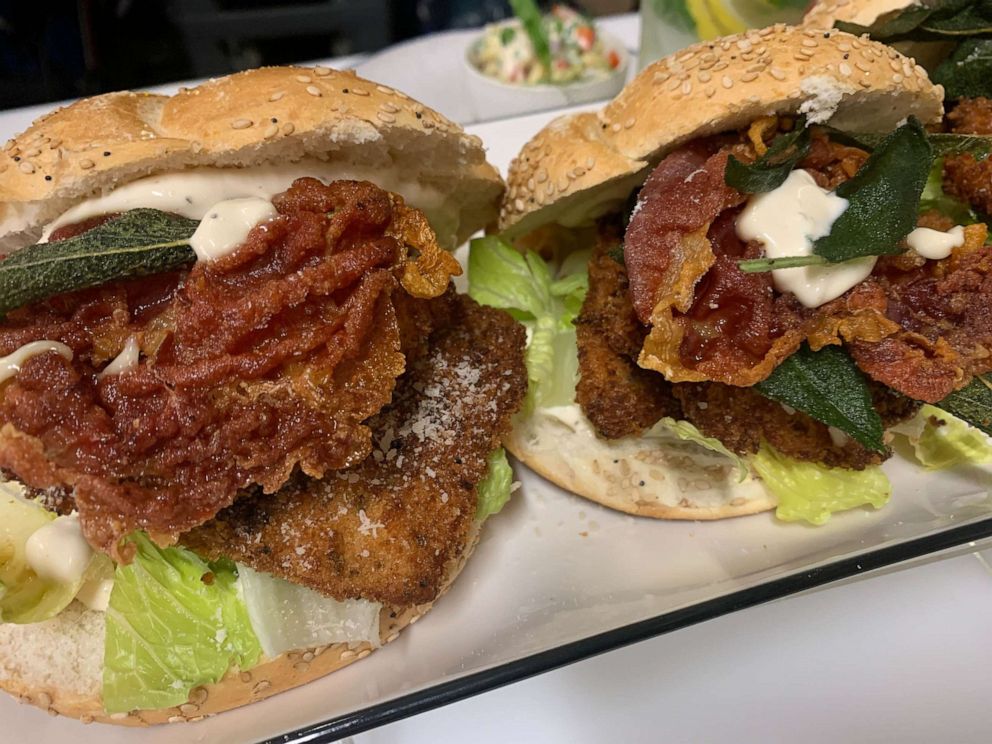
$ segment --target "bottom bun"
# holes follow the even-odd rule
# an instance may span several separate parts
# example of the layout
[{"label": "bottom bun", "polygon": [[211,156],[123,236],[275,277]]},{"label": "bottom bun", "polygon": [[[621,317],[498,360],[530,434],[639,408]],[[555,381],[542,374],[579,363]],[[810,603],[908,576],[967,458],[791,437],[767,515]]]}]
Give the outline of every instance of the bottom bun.
[{"label": "bottom bun", "polygon": [[776,508],[776,501],[758,480],[749,475],[740,482],[736,465],[723,456],[655,427],[643,436],[609,440],[597,436],[590,423],[577,405],[538,409],[528,417],[519,417],[504,444],[518,460],[558,486],[607,507],[638,516],[678,520],[712,520],[752,514]]},{"label": "bottom bun", "polygon": [[[322,647],[300,649],[260,663],[245,672],[233,667],[221,681],[193,688],[187,703],[176,707],[111,714],[105,713],[101,697],[105,616],[75,602],[55,618],[45,622],[26,625],[0,624],[0,688],[24,702],[40,707],[52,715],[58,714],[79,719],[85,723],[96,722],[135,726],[196,720],[260,700],[320,678],[369,655],[375,649],[367,642],[334,644]],[[380,615],[380,639],[382,645],[393,642],[405,627],[414,623],[433,606],[431,602],[403,608],[384,607]],[[448,575],[439,596],[443,595],[460,572],[478,542],[480,523],[476,521],[462,554],[449,565]]]}]

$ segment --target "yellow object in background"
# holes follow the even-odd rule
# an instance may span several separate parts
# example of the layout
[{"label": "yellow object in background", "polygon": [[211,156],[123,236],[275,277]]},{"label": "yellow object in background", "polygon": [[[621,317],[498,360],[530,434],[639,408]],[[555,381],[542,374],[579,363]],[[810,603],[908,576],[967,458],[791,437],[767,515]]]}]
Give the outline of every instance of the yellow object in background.
[{"label": "yellow object in background", "polygon": [[696,42],[738,33],[750,28],[761,28],[778,22],[795,23],[801,19],[808,0],[641,0],[641,38],[639,62],[640,69],[660,58]]}]

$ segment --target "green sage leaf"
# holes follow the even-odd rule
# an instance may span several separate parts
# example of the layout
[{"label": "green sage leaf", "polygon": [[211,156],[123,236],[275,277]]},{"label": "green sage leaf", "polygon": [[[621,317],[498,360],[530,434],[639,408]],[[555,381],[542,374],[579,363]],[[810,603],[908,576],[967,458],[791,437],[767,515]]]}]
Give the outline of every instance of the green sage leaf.
[{"label": "green sage leaf", "polygon": [[811,138],[804,119],[799,119],[793,131],[778,135],[769,147],[765,154],[752,163],[746,164],[731,155],[728,159],[725,171],[725,184],[744,193],[762,193],[774,190],[784,182],[797,163],[809,154]]},{"label": "green sage leaf", "polygon": [[[980,39],[972,38],[962,42],[948,59],[941,63],[932,73],[933,81],[944,86],[946,97],[950,99],[987,96],[992,95],[992,39]],[[979,138],[987,141],[991,138]],[[987,148],[983,155],[988,155]]]},{"label": "green sage leaf", "polygon": [[961,419],[982,431],[986,434],[992,436],[992,382],[982,377],[975,377],[966,387],[952,393],[935,406]]},{"label": "green sage leaf", "polygon": [[885,448],[882,440],[883,426],[880,417],[873,407],[866,379],[847,353],[839,347],[828,346],[814,352],[805,343],[799,350],[779,365],[767,379],[754,386],[766,397],[794,408],[829,426],[839,429],[871,451],[883,452]]},{"label": "green sage leaf", "polygon": [[152,209],[134,209],[76,237],[27,247],[0,261],[0,315],[22,306],[62,293],[99,285],[113,280],[153,274],[178,268],[196,261],[196,256],[188,242],[198,225],[197,221]]},{"label": "green sage leaf", "polygon": [[916,225],[918,205],[927,180],[933,158],[933,151],[921,122],[913,116],[909,121],[886,137],[872,153],[853,178],[840,185],[835,193],[849,201],[848,207],[834,223],[830,233],[814,242],[814,253],[833,263],[866,256],[893,255],[903,252],[902,241]]},{"label": "green sage leaf", "polygon": [[887,42],[908,41],[920,41],[985,36],[992,34],[992,3],[988,0],[932,0],[924,5],[912,5],[902,10],[883,14],[870,27],[844,22],[835,22],[835,28],[857,35],[867,34],[873,39]]}]

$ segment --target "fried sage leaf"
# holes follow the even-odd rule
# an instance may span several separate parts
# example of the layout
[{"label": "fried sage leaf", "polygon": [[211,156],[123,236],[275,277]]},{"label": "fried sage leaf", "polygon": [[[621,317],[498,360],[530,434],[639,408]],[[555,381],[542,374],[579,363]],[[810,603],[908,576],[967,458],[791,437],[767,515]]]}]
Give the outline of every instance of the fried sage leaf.
[{"label": "fried sage leaf", "polygon": [[944,86],[946,97],[950,99],[988,96],[992,95],[992,39],[983,39],[971,38],[960,43],[952,55],[938,66],[932,73],[933,81]]},{"label": "fried sage leaf", "polygon": [[992,4],[987,0],[931,0],[925,4],[914,4],[900,11],[884,14],[869,27],[845,22],[834,23],[838,29],[857,35],[867,34],[875,40],[890,42],[907,40],[918,41],[989,36],[992,32]]},{"label": "fried sage leaf", "polygon": [[830,233],[814,242],[814,253],[832,262],[843,261],[865,256],[892,255],[903,252],[902,240],[916,227],[917,210],[933,160],[933,151],[922,124],[913,116],[909,121],[886,137],[872,153],[853,178],[841,184],[836,191],[838,196],[848,199],[849,206],[834,223]]},{"label": "fried sage leaf", "polygon": [[99,285],[109,281],[152,274],[175,269],[194,262],[197,257],[188,242],[198,225],[197,221],[152,209],[134,209],[76,237],[27,247],[0,261],[0,315],[27,304],[62,293]]},{"label": "fried sage leaf", "polygon": [[732,155],[728,159],[725,172],[725,184],[744,193],[762,193],[774,190],[784,182],[797,163],[809,154],[811,142],[810,132],[803,118],[797,122],[793,131],[778,135],[769,147],[765,154],[752,163],[744,163]]},{"label": "fried sage leaf", "polygon": [[963,420],[992,437],[992,383],[982,377],[975,377],[966,387],[954,392],[938,403],[937,407]]},{"label": "fried sage leaf", "polygon": [[766,397],[801,411],[818,421],[840,430],[870,450],[881,452],[885,450],[882,439],[883,425],[873,406],[865,377],[847,353],[839,347],[828,346],[814,352],[806,344],[777,367],[767,379],[757,384],[755,388]]},{"label": "fried sage leaf", "polygon": [[837,195],[849,200],[848,207],[834,223],[830,233],[815,242],[812,255],[754,259],[738,262],[742,271],[751,272],[833,263],[869,256],[892,255],[903,252],[902,241],[916,225],[919,204],[933,160],[933,150],[921,123],[913,116],[909,121],[882,139],[854,177],[843,183],[836,190]]}]

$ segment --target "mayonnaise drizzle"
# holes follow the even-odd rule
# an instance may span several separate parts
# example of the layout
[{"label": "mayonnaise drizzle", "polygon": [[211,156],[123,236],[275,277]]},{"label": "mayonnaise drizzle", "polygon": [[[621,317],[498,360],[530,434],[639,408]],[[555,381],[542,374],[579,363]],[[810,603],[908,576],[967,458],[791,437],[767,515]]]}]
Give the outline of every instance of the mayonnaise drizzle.
[{"label": "mayonnaise drizzle", "polygon": [[[813,255],[813,241],[828,234],[834,223],[847,208],[848,201],[818,186],[810,174],[803,170],[793,170],[782,185],[769,192],[753,196],[737,220],[736,233],[744,241],[757,240],[764,245],[765,255],[770,258]],[[838,297],[868,277],[874,266],[876,257],[869,257],[828,265],[777,269],[772,272],[774,285],[779,292],[792,292],[805,307],[814,308]]]},{"label": "mayonnaise drizzle", "polygon": [[258,197],[246,197],[221,201],[211,207],[203,218],[190,240],[190,244],[200,261],[211,261],[228,254],[243,243],[253,227],[276,216],[277,212],[271,201]]},{"label": "mayonnaise drizzle", "polygon": [[25,544],[25,555],[28,563],[39,577],[68,584],[76,583],[85,572],[93,555],[93,551],[83,536],[77,514],[67,516],[61,516],[33,532]]},{"label": "mayonnaise drizzle", "polygon": [[25,362],[31,357],[50,352],[56,352],[68,360],[73,360],[73,351],[63,343],[49,340],[40,340],[25,344],[10,354],[0,358],[0,383],[4,382],[17,374]]},{"label": "mayonnaise drizzle", "polygon": [[914,251],[925,258],[935,260],[945,259],[951,255],[952,249],[965,245],[964,227],[959,225],[948,231],[944,232],[924,227],[917,228],[910,232],[906,239],[908,246]]},{"label": "mayonnaise drizzle", "polygon": [[125,343],[123,350],[98,374],[98,379],[108,375],[115,375],[120,373],[137,365],[139,360],[139,354],[140,350],[135,336],[130,336]]},{"label": "mayonnaise drizzle", "polygon": [[263,165],[247,168],[198,168],[147,177],[125,184],[102,195],[84,201],[65,212],[46,227],[42,237],[43,242],[59,227],[97,216],[140,208],[153,208],[200,221],[217,202],[248,197],[260,198],[267,201],[288,188],[296,178],[311,176],[326,181],[348,179],[372,181],[382,188],[400,194],[409,203],[426,212],[434,225],[434,212],[441,212],[445,200],[437,189],[407,179],[396,167],[327,162],[315,159],[307,159],[293,163]]}]

